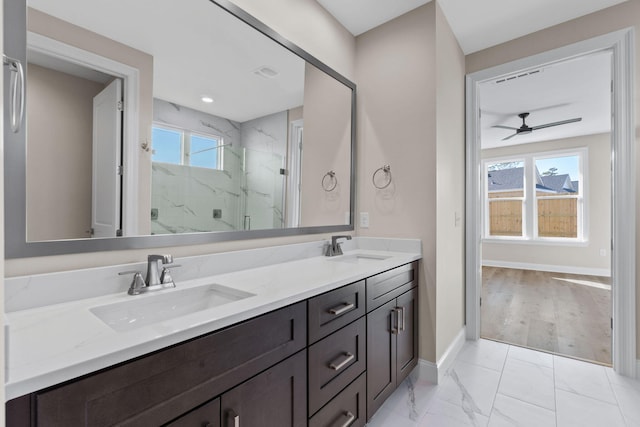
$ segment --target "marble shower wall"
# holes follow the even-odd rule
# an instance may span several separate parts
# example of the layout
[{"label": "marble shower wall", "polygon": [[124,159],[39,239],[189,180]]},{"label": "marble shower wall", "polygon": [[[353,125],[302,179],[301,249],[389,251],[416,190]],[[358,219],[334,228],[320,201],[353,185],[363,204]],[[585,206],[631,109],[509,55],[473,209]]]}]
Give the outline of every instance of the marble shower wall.
[{"label": "marble shower wall", "polygon": [[207,134],[215,134],[223,137],[223,170],[218,170],[153,162],[152,168],[152,234],[240,230],[244,228],[246,214],[251,217],[251,229],[266,228],[279,228],[283,226],[284,175],[280,175],[280,168],[284,166],[287,135],[287,112],[279,113],[243,123],[235,122],[161,100],[154,99],[154,122],[160,123]]},{"label": "marble shower wall", "polygon": [[280,175],[280,168],[286,168],[288,113],[284,111],[245,122],[241,126],[242,144],[245,149],[245,181],[242,189],[246,197],[245,202],[245,215],[249,215],[251,222],[251,229],[259,229],[282,228],[284,224],[284,199],[285,175]]}]

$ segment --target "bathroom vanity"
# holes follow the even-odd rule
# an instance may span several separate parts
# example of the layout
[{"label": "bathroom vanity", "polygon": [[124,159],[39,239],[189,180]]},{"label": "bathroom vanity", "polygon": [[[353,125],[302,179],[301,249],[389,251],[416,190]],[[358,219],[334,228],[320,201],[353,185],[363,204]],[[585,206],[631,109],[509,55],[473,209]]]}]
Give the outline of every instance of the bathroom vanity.
[{"label": "bathroom vanity", "polygon": [[[181,282],[178,275],[176,288],[143,295],[111,294],[9,313],[10,340],[7,424],[11,426],[107,426],[111,425],[232,426],[362,426],[418,363],[418,261],[421,253],[355,249],[337,257],[315,256]],[[244,297],[217,306],[139,326],[125,327],[96,309],[103,307],[119,307],[144,298],[153,305],[153,298],[175,295],[179,305],[180,291],[197,290],[211,282],[222,283]],[[37,350],[36,335],[51,333],[63,313],[79,322],[78,331],[70,330],[42,345],[41,354],[26,354],[29,348]],[[180,259],[182,265],[205,265],[217,255]],[[93,343],[84,340],[89,336],[96,337]],[[366,246],[366,238],[355,245]]]}]

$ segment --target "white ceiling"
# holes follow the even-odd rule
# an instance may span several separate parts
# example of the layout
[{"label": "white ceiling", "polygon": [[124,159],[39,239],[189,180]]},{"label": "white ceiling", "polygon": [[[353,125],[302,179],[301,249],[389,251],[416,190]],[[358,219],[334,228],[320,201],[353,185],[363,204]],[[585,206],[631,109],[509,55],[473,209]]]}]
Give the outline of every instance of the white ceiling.
[{"label": "white ceiling", "polygon": [[432,0],[316,0],[346,28],[355,36],[359,35],[390,20],[399,16],[431,1]]},{"label": "white ceiling", "polygon": [[[438,0],[447,19],[465,54],[469,54],[581,16],[621,3],[627,0],[458,0]],[[324,7],[344,26],[354,35],[358,35],[430,1],[431,0],[316,0]]]},{"label": "white ceiling", "polygon": [[[499,83],[489,82],[482,85],[480,91],[480,104],[482,112],[481,129],[482,149],[606,132],[610,131],[610,59],[608,54],[599,54],[545,67],[541,72]],[[581,16],[621,3],[625,0],[438,0],[446,17],[465,54],[469,54]],[[344,26],[356,36],[430,1],[414,0],[316,0],[324,7]],[[519,128],[523,123],[517,114],[526,112],[531,113],[526,122],[529,127],[580,117],[583,121],[538,130],[528,135],[520,135],[505,141],[501,139],[514,133],[509,130],[493,128],[494,124]]]},{"label": "white ceiling", "polygon": [[[480,84],[479,101],[481,112],[481,145],[482,149],[609,132],[611,128],[611,53],[601,52],[528,71],[540,71],[532,74],[524,72]],[[583,121],[536,130],[527,135],[518,135],[506,141],[501,140],[516,132],[492,127],[498,125],[519,128],[523,121],[516,115],[526,112],[531,114],[525,121],[529,127],[581,117]]]},{"label": "white ceiling", "polygon": [[[304,60],[270,40],[207,0],[91,0],[27,0],[29,6],[149,54],[153,56],[154,66],[153,84],[155,97],[208,113],[241,122],[302,105],[304,85]],[[268,79],[253,73],[264,65],[279,72],[276,77]],[[200,99],[204,94],[214,98],[213,104],[204,104]]]}]

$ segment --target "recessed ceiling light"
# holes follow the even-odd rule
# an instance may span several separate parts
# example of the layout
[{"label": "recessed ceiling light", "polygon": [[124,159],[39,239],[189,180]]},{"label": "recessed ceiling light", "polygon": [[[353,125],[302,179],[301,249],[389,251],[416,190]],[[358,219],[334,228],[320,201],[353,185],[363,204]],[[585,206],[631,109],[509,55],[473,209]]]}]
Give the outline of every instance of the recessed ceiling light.
[{"label": "recessed ceiling light", "polygon": [[201,101],[205,103],[213,103],[214,99],[206,95],[201,97]]}]

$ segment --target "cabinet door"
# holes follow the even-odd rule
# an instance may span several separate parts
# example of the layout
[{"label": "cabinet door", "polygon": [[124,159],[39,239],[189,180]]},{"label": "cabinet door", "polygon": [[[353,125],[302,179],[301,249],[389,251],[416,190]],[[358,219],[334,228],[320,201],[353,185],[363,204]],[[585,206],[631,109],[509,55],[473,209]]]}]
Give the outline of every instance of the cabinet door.
[{"label": "cabinet door", "polygon": [[168,424],[164,427],[220,427],[220,398],[217,398],[199,407]]},{"label": "cabinet door", "polygon": [[228,392],[222,395],[222,427],[306,427],[307,421],[307,392],[306,351],[302,351],[236,387]]},{"label": "cabinet door", "polygon": [[396,303],[396,307],[398,319],[397,350],[397,378],[396,380],[398,385],[403,381],[418,363],[418,288],[416,287],[398,297]]},{"label": "cabinet door", "polygon": [[396,300],[394,299],[367,314],[367,420],[371,417],[382,404],[393,392],[396,386],[396,335],[392,333],[396,318],[395,314]]}]

